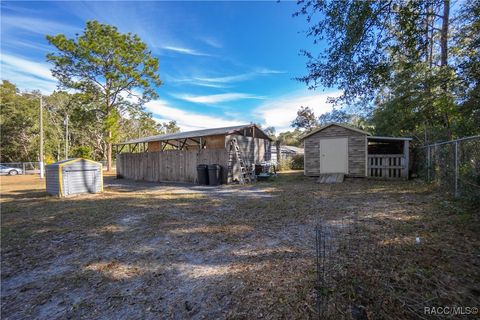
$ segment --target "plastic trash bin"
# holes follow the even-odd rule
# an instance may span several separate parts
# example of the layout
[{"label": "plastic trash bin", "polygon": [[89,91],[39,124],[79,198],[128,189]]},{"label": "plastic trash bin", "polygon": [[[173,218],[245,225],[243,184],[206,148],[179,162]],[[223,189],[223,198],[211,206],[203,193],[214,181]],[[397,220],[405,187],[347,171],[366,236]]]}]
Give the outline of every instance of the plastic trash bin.
[{"label": "plastic trash bin", "polygon": [[208,174],[209,184],[212,185],[217,185],[221,184],[222,180],[222,174],[221,176],[222,168],[219,164],[214,164],[212,165],[208,165]]},{"label": "plastic trash bin", "polygon": [[197,164],[197,169],[198,183],[202,185],[208,185],[209,183],[208,165],[204,164],[199,164],[198,166]]}]

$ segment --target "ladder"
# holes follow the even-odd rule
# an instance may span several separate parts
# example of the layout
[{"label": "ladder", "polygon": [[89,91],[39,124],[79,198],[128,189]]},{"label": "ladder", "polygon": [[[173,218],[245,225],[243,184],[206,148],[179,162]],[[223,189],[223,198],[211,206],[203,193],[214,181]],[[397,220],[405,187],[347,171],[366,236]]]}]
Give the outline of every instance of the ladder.
[{"label": "ladder", "polygon": [[230,140],[229,147],[229,153],[228,168],[229,176],[233,182],[234,175],[233,174],[233,168],[235,163],[233,158],[235,157],[237,162],[239,163],[241,172],[240,171],[239,182],[240,184],[244,184],[247,182],[252,182],[252,173],[248,171],[242,156],[236,139],[234,138]]}]

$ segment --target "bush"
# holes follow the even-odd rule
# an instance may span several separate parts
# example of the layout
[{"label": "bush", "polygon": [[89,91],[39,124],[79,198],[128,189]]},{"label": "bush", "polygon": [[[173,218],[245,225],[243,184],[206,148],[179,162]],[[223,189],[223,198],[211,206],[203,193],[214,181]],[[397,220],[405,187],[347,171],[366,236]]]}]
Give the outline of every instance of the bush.
[{"label": "bush", "polygon": [[278,161],[277,169],[278,171],[291,170],[300,170],[304,169],[304,159],[303,155],[296,155],[291,157],[281,158],[279,162]]},{"label": "bush", "polygon": [[292,168],[292,163],[290,158],[281,158],[279,162],[278,160],[277,167],[277,169],[275,170],[280,171],[291,170]]},{"label": "bush", "polygon": [[291,159],[291,169],[296,170],[303,170],[304,168],[304,156],[302,155],[294,155]]}]

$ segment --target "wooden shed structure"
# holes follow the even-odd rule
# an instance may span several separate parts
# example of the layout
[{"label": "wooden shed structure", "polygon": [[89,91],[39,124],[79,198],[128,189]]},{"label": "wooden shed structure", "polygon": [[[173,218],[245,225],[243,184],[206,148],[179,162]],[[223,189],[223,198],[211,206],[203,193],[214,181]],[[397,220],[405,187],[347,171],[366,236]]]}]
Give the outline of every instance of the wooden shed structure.
[{"label": "wooden shed structure", "polygon": [[[160,182],[164,181],[187,182],[194,183],[198,182],[196,167],[200,164],[219,164],[222,168],[222,183],[229,183],[240,179],[241,171],[241,162],[245,165],[250,166],[271,160],[271,139],[256,124],[248,124],[236,126],[190,131],[146,137],[132,140],[116,145],[116,168],[118,177],[139,180]],[[238,147],[238,157],[235,148]]]},{"label": "wooden shed structure", "polygon": [[101,163],[86,159],[80,158],[70,159],[51,164],[46,166],[46,189],[49,194],[62,197],[84,193],[97,193],[103,191],[103,172]]},{"label": "wooden shed structure", "polygon": [[351,177],[366,177],[388,179],[408,179],[409,165],[409,142],[413,139],[401,137],[386,137],[374,136],[363,130],[342,124],[332,123],[316,129],[302,137],[304,144],[304,175],[309,176],[318,176],[329,173],[342,173]]}]

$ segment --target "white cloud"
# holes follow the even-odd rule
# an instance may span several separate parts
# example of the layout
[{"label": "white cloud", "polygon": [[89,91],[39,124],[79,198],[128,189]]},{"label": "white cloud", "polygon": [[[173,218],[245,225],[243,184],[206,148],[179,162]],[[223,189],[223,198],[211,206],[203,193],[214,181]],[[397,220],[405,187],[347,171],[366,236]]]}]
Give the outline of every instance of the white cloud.
[{"label": "white cloud", "polygon": [[257,107],[255,114],[262,119],[262,124],[266,127],[272,126],[276,128],[277,132],[282,132],[292,130],[290,124],[295,119],[298,109],[302,106],[311,108],[317,117],[324,113],[331,111],[332,105],[327,102],[328,97],[338,97],[342,92],[336,91],[337,92],[325,93],[317,93],[313,92],[301,93],[298,92],[294,94],[280,97],[269,100]]},{"label": "white cloud", "polygon": [[246,73],[242,74],[228,76],[216,77],[194,77],[193,80],[205,82],[210,83],[229,83],[234,82],[245,81],[250,79],[255,76],[255,73]]},{"label": "white cloud", "polygon": [[153,114],[155,119],[160,122],[175,120],[180,127],[182,131],[186,131],[220,127],[234,126],[243,124],[246,121],[231,120],[216,116],[211,116],[187,111],[172,107],[164,100],[155,100],[147,103],[146,106],[147,110]]},{"label": "white cloud", "polygon": [[211,37],[204,37],[200,39],[205,43],[210,46],[218,49],[223,47],[221,43],[216,39]]},{"label": "white cloud", "polygon": [[54,91],[56,87],[56,81],[49,69],[49,65],[35,62],[13,55],[3,53],[0,55],[1,71],[1,78],[12,82],[22,89],[27,90],[39,90],[45,93],[50,93]]},{"label": "white cloud", "polygon": [[285,73],[285,71],[269,69],[267,68],[259,68],[251,72],[235,75],[226,76],[218,77],[195,77],[192,79],[209,83],[227,83],[244,81],[249,80],[255,77],[260,75],[279,74]]},{"label": "white cloud", "polygon": [[264,97],[249,94],[241,93],[225,93],[223,94],[215,94],[211,95],[195,96],[186,94],[182,94],[172,95],[176,98],[195,103],[209,104],[213,104],[231,101],[246,99],[264,99]]},{"label": "white cloud", "polygon": [[193,85],[218,88],[224,88],[228,87],[228,84],[250,80],[256,77],[261,76],[280,74],[286,73],[286,71],[269,69],[267,68],[258,68],[253,71],[239,74],[230,75],[214,77],[202,76],[193,76],[189,78],[177,79],[173,77],[169,77],[171,81],[181,83],[187,83]]},{"label": "white cloud", "polygon": [[162,48],[166,50],[172,51],[183,54],[198,56],[210,56],[209,54],[203,53],[193,49],[180,47],[172,46],[163,46]]},{"label": "white cloud", "polygon": [[48,20],[37,18],[30,17],[12,16],[2,16],[2,20],[1,24],[3,32],[7,33],[11,29],[17,29],[26,31],[30,33],[34,33],[43,35],[47,34],[66,33],[73,33],[79,29],[70,25],[59,23]]}]

